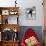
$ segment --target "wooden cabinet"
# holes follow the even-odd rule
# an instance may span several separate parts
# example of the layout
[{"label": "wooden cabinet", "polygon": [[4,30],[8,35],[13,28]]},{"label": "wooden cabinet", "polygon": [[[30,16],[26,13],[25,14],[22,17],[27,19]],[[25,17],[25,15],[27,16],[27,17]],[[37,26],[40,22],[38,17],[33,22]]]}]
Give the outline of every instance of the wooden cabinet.
[{"label": "wooden cabinet", "polygon": [[[16,36],[18,37],[17,35],[18,35],[18,32],[19,32],[18,16],[19,17],[19,7],[0,7],[0,32],[2,33],[0,35],[1,35],[1,41],[0,41],[0,46],[18,46],[19,39],[16,40],[16,38],[15,38]],[[12,36],[10,36],[12,38],[9,40],[9,38],[6,38],[6,36],[5,37],[6,39],[8,39],[8,41],[4,39],[3,39],[2,35],[4,35],[4,32],[6,32],[6,35],[8,35],[8,37],[9,37],[10,33],[7,32],[12,32],[13,34],[11,34]],[[15,40],[14,40],[15,39]]]},{"label": "wooden cabinet", "polygon": [[1,43],[3,43],[3,46],[18,46],[18,41],[6,41]]},{"label": "wooden cabinet", "polygon": [[3,24],[18,24],[18,20],[19,12],[19,7],[0,7],[0,18],[1,22],[0,23]]}]

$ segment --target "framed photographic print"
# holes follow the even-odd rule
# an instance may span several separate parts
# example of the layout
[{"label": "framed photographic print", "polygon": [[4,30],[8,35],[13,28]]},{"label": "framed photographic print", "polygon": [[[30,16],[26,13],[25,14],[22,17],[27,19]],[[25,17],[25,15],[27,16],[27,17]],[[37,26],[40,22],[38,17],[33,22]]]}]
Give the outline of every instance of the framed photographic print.
[{"label": "framed photographic print", "polygon": [[2,15],[9,15],[9,10],[2,10]]},{"label": "framed photographic print", "polygon": [[29,20],[35,20],[36,18],[36,7],[31,7],[33,8],[26,8],[26,13],[25,11],[26,15],[26,19]]},{"label": "framed photographic print", "polygon": [[11,10],[10,15],[14,15],[14,12],[12,11]]},{"label": "framed photographic print", "polygon": [[11,15],[16,15],[18,12],[15,10],[10,10],[9,13]]}]

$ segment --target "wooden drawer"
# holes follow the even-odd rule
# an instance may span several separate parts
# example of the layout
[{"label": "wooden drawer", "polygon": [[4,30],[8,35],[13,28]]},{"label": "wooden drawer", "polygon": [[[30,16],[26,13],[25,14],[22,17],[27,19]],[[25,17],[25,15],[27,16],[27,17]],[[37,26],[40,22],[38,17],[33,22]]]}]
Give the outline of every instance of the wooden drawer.
[{"label": "wooden drawer", "polygon": [[8,41],[8,43],[6,40],[5,42],[1,42],[0,46],[18,46],[18,41],[14,41],[16,42],[12,41]]}]

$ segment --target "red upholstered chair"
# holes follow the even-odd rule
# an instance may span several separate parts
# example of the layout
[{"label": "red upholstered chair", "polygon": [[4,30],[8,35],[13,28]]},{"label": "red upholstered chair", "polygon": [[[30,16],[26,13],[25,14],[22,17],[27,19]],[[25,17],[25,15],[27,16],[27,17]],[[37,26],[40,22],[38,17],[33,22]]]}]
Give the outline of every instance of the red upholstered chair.
[{"label": "red upholstered chair", "polygon": [[[31,28],[27,29],[27,31],[25,33],[23,38],[22,39],[21,46],[27,46],[25,42],[25,40],[33,36],[37,39],[37,35],[36,34],[33,30],[34,29]],[[41,46],[40,42],[37,40],[38,41],[36,45],[34,46]]]}]

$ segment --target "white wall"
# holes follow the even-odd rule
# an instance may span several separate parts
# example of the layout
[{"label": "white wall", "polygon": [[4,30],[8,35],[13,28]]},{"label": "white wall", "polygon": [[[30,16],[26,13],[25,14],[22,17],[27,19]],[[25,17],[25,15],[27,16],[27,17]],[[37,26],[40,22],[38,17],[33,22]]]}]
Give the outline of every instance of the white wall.
[{"label": "white wall", "polygon": [[[20,11],[19,24],[22,26],[43,26],[43,9],[42,4],[42,0],[17,0],[18,5],[16,5],[20,7]],[[37,7],[36,8],[36,20],[31,20],[27,21],[25,18],[26,14],[25,15],[23,11],[25,11],[23,9],[27,8],[31,8],[33,6]],[[5,5],[5,7],[8,6],[14,6],[15,5],[14,1],[16,0],[0,0],[0,6],[4,7]]]},{"label": "white wall", "polygon": [[[23,14],[23,11],[21,14],[20,18],[21,18],[20,22],[21,24],[19,25],[24,26],[43,26],[43,9],[42,4],[42,0],[34,0],[36,1],[32,0],[25,0],[22,2],[21,0],[22,5],[21,3],[23,9],[27,8],[31,8],[32,6],[36,6],[36,20],[29,20],[29,21],[25,19],[25,16],[27,15]],[[23,2],[24,2],[24,3],[23,4]]]},{"label": "white wall", "polygon": [[15,3],[13,2],[16,0],[0,0],[0,5],[1,7],[5,7],[14,6]]}]

